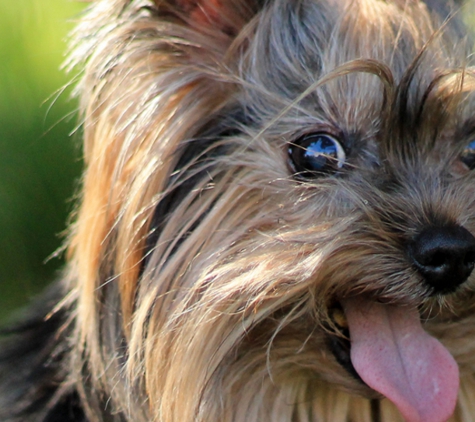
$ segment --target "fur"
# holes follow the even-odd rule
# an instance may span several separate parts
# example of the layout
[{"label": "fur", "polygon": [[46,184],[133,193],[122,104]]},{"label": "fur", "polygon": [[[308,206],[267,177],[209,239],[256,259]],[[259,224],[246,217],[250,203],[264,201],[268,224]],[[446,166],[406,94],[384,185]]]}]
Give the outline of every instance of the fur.
[{"label": "fur", "polygon": [[[403,420],[395,406],[366,385],[355,373],[345,354],[335,352],[346,335],[338,325],[339,300],[363,293],[383,303],[419,309],[425,330],[444,344],[459,365],[461,382],[453,422],[472,422],[475,417],[475,276],[449,294],[436,292],[410,263],[404,246],[428,225],[458,225],[475,234],[475,175],[460,159],[475,133],[471,43],[452,5],[414,0],[195,0],[99,0],[92,2],[73,34],[69,67],[82,69],[78,88],[83,121],[85,168],[81,198],[68,239],[68,263],[63,281],[39,301],[25,321],[7,332],[0,357],[0,417],[1,421],[242,422],[370,422]],[[324,131],[344,142],[348,162],[335,176],[301,177],[289,161],[289,147],[305,134]]]}]

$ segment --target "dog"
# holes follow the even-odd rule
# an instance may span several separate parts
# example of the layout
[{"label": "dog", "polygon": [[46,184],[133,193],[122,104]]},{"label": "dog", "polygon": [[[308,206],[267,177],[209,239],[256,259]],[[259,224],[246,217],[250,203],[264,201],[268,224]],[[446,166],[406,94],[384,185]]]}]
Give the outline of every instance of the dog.
[{"label": "dog", "polygon": [[80,70],[76,93],[80,100],[85,163],[80,199],[67,240],[67,264],[60,282],[49,288],[16,323],[3,330],[0,357],[0,420],[11,422],[389,422],[470,422],[475,420],[475,92],[471,42],[457,5],[440,0],[97,0],[91,3],[72,34],[68,68]]}]

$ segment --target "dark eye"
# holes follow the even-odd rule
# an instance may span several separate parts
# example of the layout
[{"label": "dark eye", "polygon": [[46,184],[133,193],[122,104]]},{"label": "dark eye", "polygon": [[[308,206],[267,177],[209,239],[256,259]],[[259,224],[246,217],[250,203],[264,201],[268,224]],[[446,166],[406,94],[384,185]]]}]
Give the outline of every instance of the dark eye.
[{"label": "dark eye", "polygon": [[475,141],[472,141],[466,146],[461,155],[461,161],[471,170],[475,169]]},{"label": "dark eye", "polygon": [[345,165],[346,155],[342,146],[333,136],[323,133],[314,133],[303,136],[290,144],[288,150],[291,166],[296,175],[305,178],[313,178],[333,174],[340,170]]}]

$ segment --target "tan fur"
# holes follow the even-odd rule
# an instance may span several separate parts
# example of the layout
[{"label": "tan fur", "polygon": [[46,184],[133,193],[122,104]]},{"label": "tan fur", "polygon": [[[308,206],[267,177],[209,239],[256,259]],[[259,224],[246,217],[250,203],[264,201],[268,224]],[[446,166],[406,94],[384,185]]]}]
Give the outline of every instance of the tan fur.
[{"label": "tan fur", "polygon": [[[475,175],[455,164],[461,147],[453,140],[473,114],[473,79],[468,61],[469,47],[457,18],[443,24],[445,16],[420,1],[340,0],[274,0],[262,7],[249,0],[232,0],[232,7],[212,2],[219,12],[193,19],[186,8],[160,1],[96,0],[75,31],[71,66],[85,67],[78,89],[83,115],[86,168],[82,200],[71,235],[69,254],[73,296],[77,301],[73,382],[77,384],[90,421],[103,421],[104,405],[112,420],[172,422],[222,421],[245,422],[359,422],[403,420],[393,405],[379,396],[347,373],[327,348],[326,337],[332,323],[328,313],[334,300],[364,291],[388,302],[421,307],[426,329],[442,341],[458,361],[462,377],[458,408],[452,422],[472,422],[475,417],[475,327],[473,276],[455,294],[435,298],[406,261],[396,229],[408,238],[430,219],[456,222],[475,232]],[[353,158],[350,176],[301,181],[293,177],[288,165],[287,144],[315,127],[349,135],[380,168],[368,168],[362,158]],[[199,140],[211,126],[232,108],[242,109],[252,123],[241,125],[239,132],[214,141],[208,149],[227,152],[215,154],[205,148],[176,172],[183,147]],[[159,229],[151,223],[157,205],[191,177],[196,181]],[[401,125],[397,97],[405,88],[413,105],[423,104],[417,125],[408,118]],[[398,179],[398,192],[385,191],[384,181]],[[147,250],[147,239],[157,230],[156,244]],[[402,142],[416,134],[419,145]]]}]

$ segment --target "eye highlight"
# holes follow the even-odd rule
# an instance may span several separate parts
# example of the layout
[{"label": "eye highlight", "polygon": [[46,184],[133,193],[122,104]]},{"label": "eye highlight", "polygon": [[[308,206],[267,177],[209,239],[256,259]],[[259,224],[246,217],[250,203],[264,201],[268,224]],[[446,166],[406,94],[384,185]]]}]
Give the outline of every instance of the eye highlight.
[{"label": "eye highlight", "polygon": [[288,150],[290,164],[296,176],[302,178],[315,178],[333,174],[342,169],[346,161],[346,153],[339,141],[333,136],[326,133],[313,133],[302,136],[289,145]]},{"label": "eye highlight", "polygon": [[472,141],[466,146],[461,155],[461,161],[471,170],[475,169],[475,140],[473,141]]}]

